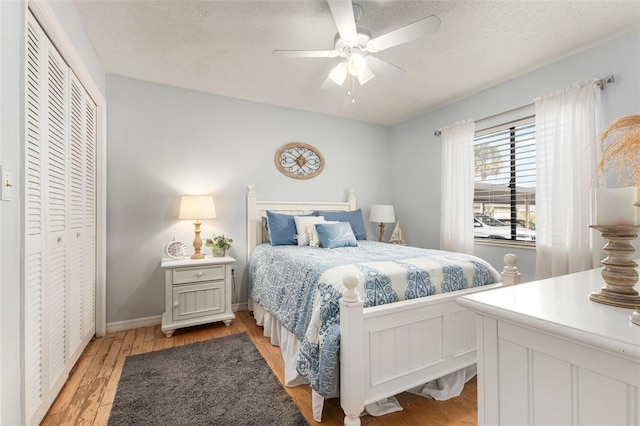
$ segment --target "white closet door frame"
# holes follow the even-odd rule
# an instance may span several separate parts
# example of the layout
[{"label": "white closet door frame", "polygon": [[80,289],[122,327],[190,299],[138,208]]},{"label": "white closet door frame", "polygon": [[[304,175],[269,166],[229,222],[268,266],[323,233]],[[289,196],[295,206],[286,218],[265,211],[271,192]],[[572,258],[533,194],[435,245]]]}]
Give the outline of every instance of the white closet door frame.
[{"label": "white closet door frame", "polygon": [[[2,366],[4,362],[2,360],[2,353],[5,351],[0,350],[0,383],[2,383],[2,376],[3,378],[2,370]],[[1,46],[2,22],[2,12],[1,14],[2,7],[0,7],[0,44]],[[2,336],[2,322],[0,316],[0,342],[2,342],[3,341]],[[0,55],[0,77],[1,79],[2,61]],[[0,419],[2,418],[1,409],[2,403],[0,398]],[[0,128],[1,130],[2,123],[0,118]],[[2,233],[0,228],[0,242]],[[0,265],[0,276],[1,274],[1,263]],[[0,349],[3,344],[0,343]],[[0,160],[2,158],[0,152]],[[0,256],[1,254],[1,248],[0,250]],[[1,305],[1,299],[0,301],[0,307]],[[1,92],[0,95],[1,97]]]},{"label": "white closet door frame", "polygon": [[96,175],[97,179],[96,192],[96,296],[95,304],[96,320],[96,336],[103,336],[106,332],[106,141],[106,101],[74,47],[48,3],[43,1],[29,0],[28,7],[74,73],[96,105]]}]

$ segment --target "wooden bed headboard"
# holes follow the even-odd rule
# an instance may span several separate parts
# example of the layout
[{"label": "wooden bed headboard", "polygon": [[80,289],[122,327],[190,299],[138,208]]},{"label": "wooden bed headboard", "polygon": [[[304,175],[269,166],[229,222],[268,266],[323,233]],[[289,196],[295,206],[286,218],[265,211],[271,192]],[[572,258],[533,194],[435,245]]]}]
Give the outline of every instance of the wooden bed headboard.
[{"label": "wooden bed headboard", "polygon": [[288,214],[308,214],[316,210],[329,211],[350,211],[356,209],[356,197],[353,189],[349,189],[346,201],[327,202],[317,201],[258,201],[254,184],[249,184],[247,194],[247,263],[253,248],[262,243],[265,242],[263,232],[262,218],[266,216],[266,211]]}]

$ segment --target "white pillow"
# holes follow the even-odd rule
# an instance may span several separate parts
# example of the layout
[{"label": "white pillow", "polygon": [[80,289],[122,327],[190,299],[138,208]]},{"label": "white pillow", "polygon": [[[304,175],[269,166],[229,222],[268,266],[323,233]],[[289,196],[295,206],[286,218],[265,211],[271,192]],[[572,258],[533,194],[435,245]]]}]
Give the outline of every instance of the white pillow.
[{"label": "white pillow", "polygon": [[[309,242],[309,246],[314,247],[320,247],[320,239],[314,223],[312,223],[307,225],[307,230]],[[318,222],[319,223],[334,224],[339,223],[339,221],[327,221],[323,220]]]},{"label": "white pillow", "polygon": [[299,246],[309,246],[309,235],[306,229],[309,224],[313,227],[313,224],[324,222],[324,216],[295,216],[294,219],[296,227],[297,235],[297,242]]}]

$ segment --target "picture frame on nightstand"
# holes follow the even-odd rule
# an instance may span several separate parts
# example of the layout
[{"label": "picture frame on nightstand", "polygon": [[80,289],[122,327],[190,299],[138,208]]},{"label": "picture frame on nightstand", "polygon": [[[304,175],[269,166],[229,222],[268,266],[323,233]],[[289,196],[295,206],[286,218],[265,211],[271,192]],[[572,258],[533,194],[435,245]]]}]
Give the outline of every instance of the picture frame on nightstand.
[{"label": "picture frame on nightstand", "polygon": [[185,258],[187,255],[187,249],[186,245],[182,242],[175,239],[175,237],[165,248],[165,255],[171,259],[176,260]]}]

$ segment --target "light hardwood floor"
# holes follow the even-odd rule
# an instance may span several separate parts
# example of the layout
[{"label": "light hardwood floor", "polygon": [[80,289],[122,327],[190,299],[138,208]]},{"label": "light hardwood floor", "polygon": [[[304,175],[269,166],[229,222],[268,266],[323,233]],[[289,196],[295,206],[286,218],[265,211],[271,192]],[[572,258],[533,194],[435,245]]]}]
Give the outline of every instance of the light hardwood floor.
[{"label": "light hardwood floor", "polygon": [[[273,346],[262,334],[262,328],[258,327],[248,311],[236,312],[236,318],[229,328],[219,323],[176,330],[171,338],[166,338],[158,326],[148,327],[108,334],[91,342],[72,371],[66,384],[43,421],[41,425],[106,425],[126,356],[164,349],[242,332],[247,332],[281,382],[283,377],[283,362],[278,348]],[[460,396],[447,401],[436,401],[406,393],[396,396],[403,407],[403,411],[380,417],[362,416],[362,425],[425,425],[432,426],[455,425],[477,425],[477,387],[475,378],[468,383]],[[344,415],[337,399],[330,399],[325,404],[322,423],[316,423],[312,418],[311,391],[307,385],[286,389],[311,425],[342,425]]]}]

